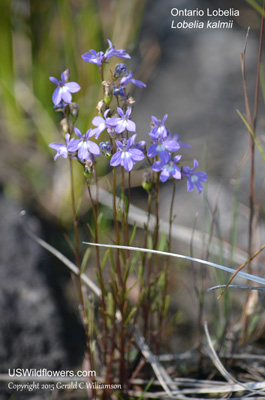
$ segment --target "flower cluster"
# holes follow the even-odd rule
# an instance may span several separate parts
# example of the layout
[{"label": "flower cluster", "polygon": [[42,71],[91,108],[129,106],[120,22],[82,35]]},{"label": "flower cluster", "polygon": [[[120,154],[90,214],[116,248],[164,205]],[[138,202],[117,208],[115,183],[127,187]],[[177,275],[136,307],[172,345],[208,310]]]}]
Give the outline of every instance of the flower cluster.
[{"label": "flower cluster", "polygon": [[[142,161],[146,158],[151,165],[152,174],[157,173],[161,181],[165,182],[171,177],[177,180],[187,178],[187,190],[191,192],[195,186],[200,194],[203,188],[202,183],[207,181],[207,176],[205,172],[196,171],[199,163],[195,159],[193,168],[186,166],[180,167],[181,155],[175,153],[184,147],[190,149],[189,145],[180,141],[178,135],[173,135],[165,126],[167,114],[160,120],[152,115],[150,137],[151,143],[146,150],[146,141],[136,142],[136,123],[131,119],[133,100],[126,92],[127,85],[131,83],[140,88],[147,87],[144,83],[133,78],[133,73],[129,71],[124,63],[116,64],[115,70],[111,75],[111,81],[102,81],[104,97],[99,103],[97,108],[99,115],[94,117],[92,121],[93,128],[89,128],[84,135],[74,124],[78,115],[78,105],[72,102],[72,93],[78,92],[81,88],[76,82],[69,82],[69,70],[62,72],[60,81],[53,77],[49,79],[58,86],[51,97],[56,108],[64,113],[64,118],[61,125],[65,134],[65,144],[51,143],[50,147],[57,151],[55,160],[59,157],[77,159],[84,167],[85,177],[88,164],[90,170],[95,168],[95,157],[103,155],[110,160],[110,166],[114,168],[120,166],[130,173],[137,161]],[[117,50],[113,44],[108,40],[109,47],[106,52],[91,50],[81,56],[85,61],[101,66],[114,56],[126,59],[131,57],[123,50]],[[105,132],[109,137],[109,141],[101,142],[99,146],[93,141]],[[119,106],[112,109],[111,102],[114,95]]]},{"label": "flower cluster", "polygon": [[192,191],[195,186],[200,194],[203,188],[201,182],[207,181],[207,174],[204,172],[195,171],[198,167],[198,162],[194,159],[194,168],[192,169],[187,166],[183,166],[182,170],[177,166],[182,157],[181,155],[175,155],[175,152],[182,147],[190,149],[190,145],[179,141],[179,135],[174,135],[166,128],[165,123],[167,117],[167,113],[162,120],[158,120],[156,117],[152,116],[151,129],[150,135],[152,142],[147,151],[147,156],[155,160],[151,167],[153,171],[160,172],[160,179],[163,183],[171,176],[179,181],[183,177],[187,178],[187,190]]}]

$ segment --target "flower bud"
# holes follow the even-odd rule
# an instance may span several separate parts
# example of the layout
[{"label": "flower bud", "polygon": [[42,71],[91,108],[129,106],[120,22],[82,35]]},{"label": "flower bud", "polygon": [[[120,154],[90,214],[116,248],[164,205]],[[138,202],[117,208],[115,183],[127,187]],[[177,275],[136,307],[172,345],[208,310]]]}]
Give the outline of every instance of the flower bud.
[{"label": "flower bud", "polygon": [[112,93],[113,95],[112,90],[111,83],[108,81],[104,81],[102,82],[104,94],[104,103],[105,101],[106,105],[109,105],[112,99]]},{"label": "flower bud", "polygon": [[78,104],[74,102],[70,104],[70,115],[73,122],[74,123],[75,123],[77,119],[79,114],[79,110],[80,108]]},{"label": "flower bud", "polygon": [[58,104],[53,106],[54,110],[57,112],[64,112],[65,114],[65,111],[68,106],[68,104],[63,102],[63,100],[60,100],[62,101]]},{"label": "flower bud", "polygon": [[131,95],[127,100],[128,105],[131,106],[135,103],[135,100]]},{"label": "flower bud", "polygon": [[93,176],[93,162],[90,158],[89,160],[85,160],[84,165],[84,175],[87,179],[91,179]]},{"label": "flower bud", "polygon": [[60,128],[61,132],[63,135],[63,136],[67,133],[69,132],[69,126],[66,118],[63,118],[60,123]]},{"label": "flower bud", "polygon": [[113,74],[113,78],[117,79],[117,78],[121,77],[120,76],[123,72],[127,74],[128,74],[128,71],[125,64],[123,63],[118,63],[120,64],[116,64],[115,69]]},{"label": "flower bud", "polygon": [[107,129],[108,135],[109,133],[110,138],[115,139],[117,136],[117,134],[115,130],[115,127],[108,127]]},{"label": "flower bud", "polygon": [[142,185],[143,189],[145,189],[148,193],[151,190],[152,186],[152,184],[151,175],[149,171],[145,171],[143,174],[143,180]]},{"label": "flower bud", "polygon": [[104,116],[104,112],[108,109],[108,107],[104,100],[100,100],[102,101],[99,101],[97,106],[96,108],[98,112],[99,115],[103,117]]},{"label": "flower bud", "polygon": [[70,71],[71,70],[67,69],[63,72],[64,76],[65,82],[68,82],[70,77]]},{"label": "flower bud", "polygon": [[106,141],[108,142],[101,142],[99,145],[100,148],[102,153],[104,154],[107,159],[110,159],[111,157],[111,147],[110,142]]}]

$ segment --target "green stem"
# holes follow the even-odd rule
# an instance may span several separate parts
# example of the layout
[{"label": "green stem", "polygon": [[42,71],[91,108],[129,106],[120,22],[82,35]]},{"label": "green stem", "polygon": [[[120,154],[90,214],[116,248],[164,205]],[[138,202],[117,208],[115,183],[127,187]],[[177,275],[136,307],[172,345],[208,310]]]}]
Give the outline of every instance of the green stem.
[{"label": "green stem", "polygon": [[[78,276],[79,303],[80,303],[82,315],[85,331],[87,348],[88,358],[90,365],[91,370],[94,370],[94,360],[93,355],[91,349],[91,339],[90,335],[87,315],[85,302],[83,294],[80,264],[79,249],[79,240],[78,221],[76,213],[75,197],[74,190],[74,177],[73,170],[72,159],[69,158],[70,166],[70,171],[71,193],[71,199],[73,219],[74,228],[75,236],[75,261],[79,271]],[[92,393],[93,391],[93,398],[96,398],[96,391],[93,387]]]},{"label": "green stem", "polygon": [[[107,312],[105,298],[105,292],[104,281],[101,266],[100,260],[99,247],[96,247],[97,271],[98,270],[101,292],[102,293],[101,298],[101,304],[103,312],[103,315],[104,327],[106,335],[108,334],[107,318]],[[95,206],[93,198],[91,192],[89,181],[87,179],[87,184],[88,192],[91,204],[94,221],[95,227],[95,242],[98,243],[98,206]],[[107,340],[104,341],[105,346],[104,351],[104,365],[106,361],[107,351]]]}]

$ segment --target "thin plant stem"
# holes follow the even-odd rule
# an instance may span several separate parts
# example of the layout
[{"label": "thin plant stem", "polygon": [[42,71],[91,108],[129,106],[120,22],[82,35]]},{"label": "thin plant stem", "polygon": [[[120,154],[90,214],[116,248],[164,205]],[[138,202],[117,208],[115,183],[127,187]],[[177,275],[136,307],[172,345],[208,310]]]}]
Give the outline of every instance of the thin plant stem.
[{"label": "thin plant stem", "polygon": [[[124,316],[125,308],[125,304],[124,299],[126,291],[126,282],[123,278],[122,273],[120,261],[119,250],[117,247],[116,254],[116,264],[119,286],[121,293],[117,293],[117,300],[118,306],[121,312],[121,327],[119,341],[120,341],[119,350],[120,351],[119,368],[120,382],[123,387],[125,383],[125,356],[124,352],[125,344],[125,325],[124,327],[125,319],[125,314]],[[114,221],[116,237],[116,243],[119,244],[120,238],[119,225],[117,213],[116,202],[116,169],[114,166],[113,171],[113,207]]]},{"label": "thin plant stem", "polygon": [[78,268],[80,268],[79,245],[79,236],[78,225],[78,221],[76,213],[75,199],[74,188],[74,182],[73,167],[72,160],[73,159],[69,158],[70,166],[70,172],[71,192],[71,202],[72,208],[73,222],[75,237],[75,261]]},{"label": "thin plant stem", "polygon": [[[101,304],[103,312],[104,330],[105,328],[106,336],[108,332],[107,322],[106,321],[107,317],[107,313],[105,299],[105,291],[104,282],[101,265],[100,260],[99,248],[97,247],[96,246],[97,252],[96,250],[97,268],[99,276],[99,280],[101,292]],[[97,207],[95,206],[93,198],[91,193],[90,184],[88,180],[87,181],[87,185],[89,197],[91,204],[94,221],[95,227],[95,242],[98,243],[98,218]],[[107,353],[107,341],[104,341],[105,348],[104,349],[104,362],[105,364]]]},{"label": "thin plant stem", "polygon": [[104,81],[104,74],[103,67],[103,63],[101,63],[100,68],[100,74],[102,82]]},{"label": "thin plant stem", "polygon": [[[159,350],[161,342],[161,338],[163,331],[163,323],[165,315],[166,298],[168,289],[168,285],[170,256],[166,257],[164,273],[165,273],[165,282],[162,294],[162,302],[159,319],[160,321],[159,325],[158,342],[158,350]],[[173,211],[174,204],[176,191],[176,180],[174,179],[172,196],[171,199],[170,207],[169,220],[168,243],[168,250],[169,254],[171,252],[172,232],[172,225],[174,220]]]},{"label": "thin plant stem", "polygon": [[157,173],[156,176],[156,189],[155,206],[156,226],[155,229],[154,246],[155,251],[156,250],[158,245],[159,227],[159,173]]},{"label": "thin plant stem", "polygon": [[[118,219],[116,201],[116,168],[114,167],[112,171],[113,173],[113,193],[112,191],[113,197],[113,211],[114,223],[116,239],[116,244],[119,245],[120,239],[119,223]],[[122,275],[120,263],[119,253],[119,249],[117,249],[116,256],[116,261],[118,276],[120,284],[122,283]]]},{"label": "thin plant stem", "polygon": [[[259,86],[260,80],[260,70],[263,40],[264,22],[265,0],[263,2],[263,9],[261,21],[259,48],[257,71],[256,86],[254,108],[253,117],[252,121],[249,104],[246,81],[245,70],[245,58],[247,39],[246,40],[244,52],[241,55],[242,69],[244,89],[246,107],[247,117],[248,123],[255,136],[258,110]],[[250,182],[250,196],[249,200],[250,204],[249,227],[248,232],[249,237],[248,244],[248,254],[250,259],[252,253],[253,237],[253,225],[255,209],[255,142],[249,130],[250,149],[251,159]],[[249,292],[247,292],[246,298],[243,310],[242,318],[243,330],[243,335],[241,339],[241,343],[244,343],[246,339],[248,326],[249,321],[247,313],[247,307],[249,299]],[[249,262],[248,267],[248,273],[252,273],[251,262]]]},{"label": "thin plant stem", "polygon": [[[88,319],[86,313],[87,308],[85,304],[84,295],[83,297],[82,281],[81,274],[82,274],[80,262],[79,251],[79,240],[78,221],[76,211],[75,197],[74,188],[74,177],[73,170],[72,159],[69,158],[70,166],[70,171],[71,193],[71,200],[72,206],[73,220],[75,236],[75,259],[76,265],[78,269],[78,279],[79,301],[81,308],[82,314],[85,331],[87,348],[88,358],[90,365],[90,367],[93,371],[94,367],[94,360],[93,355],[91,349],[91,340],[88,322]],[[93,398],[96,398],[96,392],[94,388],[92,390]]]}]

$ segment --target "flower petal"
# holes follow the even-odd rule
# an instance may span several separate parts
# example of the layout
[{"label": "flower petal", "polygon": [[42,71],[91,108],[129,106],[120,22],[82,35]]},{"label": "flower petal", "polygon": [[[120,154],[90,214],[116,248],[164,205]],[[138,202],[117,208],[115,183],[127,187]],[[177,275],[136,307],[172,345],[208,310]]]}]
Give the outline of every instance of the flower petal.
[{"label": "flower petal", "polygon": [[198,167],[198,162],[195,158],[194,161],[194,166],[193,170],[197,169]]},{"label": "flower petal", "polygon": [[81,88],[79,84],[75,82],[69,82],[64,85],[67,86],[68,90],[72,93],[74,93],[78,92]]},{"label": "flower petal", "polygon": [[163,142],[164,146],[166,147],[168,151],[173,152],[179,149],[180,147],[179,143],[177,141],[173,140],[166,140],[164,141]]},{"label": "flower petal", "polygon": [[52,96],[52,100],[55,105],[58,105],[60,103],[61,99],[61,95],[59,87],[57,87],[54,91]]},{"label": "flower petal", "polygon": [[127,130],[131,132],[135,132],[136,130],[136,125],[133,121],[129,120],[127,120],[127,125],[126,123],[127,127]]},{"label": "flower petal", "polygon": [[95,155],[100,155],[100,151],[99,146],[95,143],[91,141],[87,141],[87,146],[90,152]]},{"label": "flower petal", "polygon": [[131,171],[133,167],[134,164],[132,159],[129,153],[127,152],[123,152],[123,153],[121,157],[121,166],[122,164],[127,171]]},{"label": "flower petal", "polygon": [[72,95],[71,94],[67,89],[65,86],[63,87],[62,87],[59,89],[61,94],[62,99],[67,103],[70,103],[72,99]]},{"label": "flower petal", "polygon": [[160,179],[163,183],[164,182],[170,177],[170,174],[168,170],[164,169],[163,169],[160,175]]},{"label": "flower petal", "polygon": [[97,116],[93,118],[92,123],[94,126],[98,126],[102,123],[106,123],[105,122],[104,118],[100,117],[101,116]]},{"label": "flower petal", "polygon": [[163,165],[165,165],[160,161],[156,161],[152,166],[152,170],[156,171],[157,172],[161,171],[163,169]]},{"label": "flower petal", "polygon": [[129,151],[129,152],[131,155],[133,159],[133,160],[140,161],[144,159],[144,155],[142,151],[137,149],[131,148]]},{"label": "flower petal", "polygon": [[188,178],[187,183],[187,190],[188,192],[193,191],[193,186],[194,188],[193,183],[193,181],[192,183],[191,178]]},{"label": "flower petal", "polygon": [[59,81],[54,77],[49,77],[49,80],[54,83],[54,84],[59,85]]},{"label": "flower petal", "polygon": [[114,167],[118,166],[119,164],[120,166],[121,160],[121,153],[122,153],[121,151],[117,151],[112,157],[110,161],[110,165]]},{"label": "flower petal", "polygon": [[198,181],[197,180],[194,184],[197,189],[199,194],[202,192],[203,188],[202,184]]},{"label": "flower petal", "polygon": [[180,178],[181,180],[181,173],[179,168],[175,166],[174,171],[172,174],[172,175],[174,178],[179,180]]},{"label": "flower petal", "polygon": [[79,149],[82,144],[82,141],[79,139],[73,139],[69,142],[68,147],[68,151],[71,152],[75,152]]},{"label": "flower petal", "polygon": [[81,139],[82,137],[82,135],[80,130],[76,127],[74,129],[76,135],[80,137]]},{"label": "flower petal", "polygon": [[155,144],[151,144],[153,145],[150,145],[147,151],[147,156],[150,157],[155,157],[157,154],[157,145]]}]

